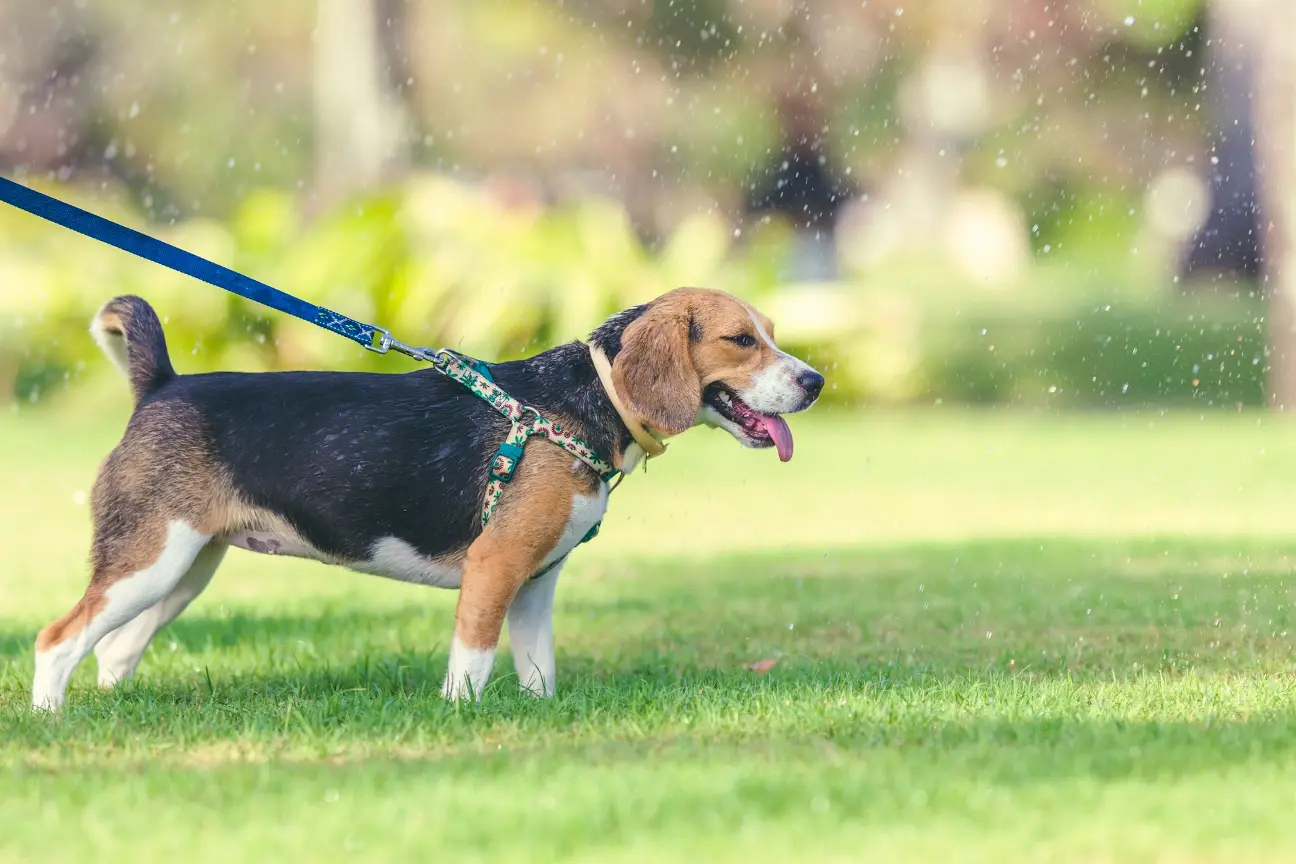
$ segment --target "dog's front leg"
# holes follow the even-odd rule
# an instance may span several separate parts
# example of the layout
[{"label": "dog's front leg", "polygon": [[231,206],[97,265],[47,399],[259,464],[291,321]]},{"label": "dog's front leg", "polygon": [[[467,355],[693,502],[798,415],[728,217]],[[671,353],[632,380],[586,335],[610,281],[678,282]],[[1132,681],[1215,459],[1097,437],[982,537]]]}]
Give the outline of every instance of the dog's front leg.
[{"label": "dog's front leg", "polygon": [[442,696],[454,700],[479,698],[490,677],[506,611],[526,575],[529,557],[510,551],[504,542],[491,543],[485,534],[470,547],[467,554],[457,607],[447,675],[442,686]]},{"label": "dog's front leg", "polygon": [[514,662],[521,687],[538,697],[552,696],[555,692],[556,669],[553,626],[553,606],[556,581],[565,561],[559,561],[550,571],[537,578],[529,580],[521,587],[508,610],[509,630]]},{"label": "dog's front leg", "polygon": [[[528,454],[483,533],[467,549],[457,608],[448,671],[441,694],[451,700],[479,698],[489,679],[505,616],[523,584],[538,570],[563,537],[572,509],[573,496],[585,492],[567,464],[572,459],[555,448]],[[537,583],[548,582],[549,601],[543,605],[551,611],[553,585],[559,567],[554,568],[525,593],[524,605],[530,601],[532,591],[544,587]],[[550,638],[544,672],[552,679],[552,642]]]}]

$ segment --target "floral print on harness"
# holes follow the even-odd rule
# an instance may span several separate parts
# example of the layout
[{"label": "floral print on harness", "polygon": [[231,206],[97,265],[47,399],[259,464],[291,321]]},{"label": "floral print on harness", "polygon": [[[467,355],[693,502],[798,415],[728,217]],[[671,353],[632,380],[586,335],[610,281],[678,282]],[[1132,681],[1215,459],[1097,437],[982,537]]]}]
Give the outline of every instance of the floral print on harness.
[{"label": "floral print on harness", "polygon": [[[519,453],[523,452],[527,439],[533,436],[544,438],[564,448],[594,470],[607,483],[618,473],[613,466],[599,457],[585,442],[563,432],[561,424],[557,424],[540,414],[536,409],[523,405],[466,363],[446,352],[439,355],[444,362],[436,366],[440,371],[460,383],[511,421],[511,427],[503,445],[514,445]],[[515,458],[498,451],[491,461],[490,474],[482,509],[481,523],[484,528],[498,505],[506,484],[511,479],[521,457]],[[529,415],[533,418],[528,423],[522,419]]]}]

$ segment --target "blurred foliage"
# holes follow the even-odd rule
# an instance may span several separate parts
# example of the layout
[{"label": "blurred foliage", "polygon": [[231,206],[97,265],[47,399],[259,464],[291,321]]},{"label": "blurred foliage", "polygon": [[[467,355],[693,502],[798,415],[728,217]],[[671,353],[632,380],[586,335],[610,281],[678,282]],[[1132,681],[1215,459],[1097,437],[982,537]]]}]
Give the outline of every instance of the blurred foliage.
[{"label": "blurred foliage", "polygon": [[[751,295],[775,282],[777,244],[730,258],[730,231],[715,217],[702,214],[685,221],[657,253],[649,254],[631,229],[625,211],[613,201],[593,199],[561,208],[510,207],[483,190],[436,176],[416,176],[396,188],[354,200],[306,225],[289,197],[267,188],[249,194],[226,222],[195,218],[164,229],[146,227],[139,214],[119,204],[124,196],[88,196],[72,187],[33,185],[321,305],[391,328],[404,341],[448,346],[489,359],[522,356],[560,340],[582,338],[609,314],[688,281]],[[85,330],[95,310],[114,293],[138,293],[150,301],[164,318],[172,353],[181,370],[305,368],[393,368],[393,359],[378,359],[328,332],[48,224],[7,207],[0,218],[0,322],[0,368],[8,372],[7,390],[28,400],[80,375],[96,352]]]},{"label": "blurred foliage", "polygon": [[[1048,184],[1138,187],[1169,164],[1206,165],[1202,85],[1202,0],[981,0],[870,0],[566,0],[373,0],[382,22],[389,84],[410,114],[407,145],[414,165],[472,177],[503,171],[530,178],[559,195],[590,187],[626,200],[638,231],[656,237],[672,231],[681,214],[709,206],[736,213],[747,178],[776,164],[781,94],[815,94],[824,116],[815,145],[862,188],[881,188],[924,169],[907,157],[930,150],[958,162],[955,182],[994,185],[1026,201]],[[65,174],[106,174],[126,181],[146,213],[163,220],[194,213],[228,214],[253,187],[309,185],[318,131],[311,91],[317,3],[306,0],[196,4],[175,0],[11,0],[0,5],[0,163]]]},{"label": "blurred foliage", "polygon": [[[405,341],[448,346],[485,358],[514,358],[587,333],[608,314],[682,284],[723,288],[753,301],[777,320],[779,341],[829,371],[829,398],[876,402],[984,401],[1045,406],[1260,402],[1264,373],[1262,310],[1251,295],[1174,284],[1177,263],[1205,220],[1216,156],[1211,103],[1237,94],[1205,92],[1211,62],[1220,63],[1203,0],[925,0],[443,0],[363,0],[374,38],[323,39],[326,2],[192,4],[177,0],[14,0],[0,4],[0,166],[72,200],[322,305],[390,328]],[[409,360],[376,357],[331,334],[10,211],[0,214],[0,392],[28,402],[105,368],[84,330],[95,308],[125,290],[145,295],[162,313],[181,370],[302,368],[405,369]],[[837,270],[832,283],[795,284],[813,245],[782,217],[762,218],[748,210],[749,196],[778,174],[799,141],[850,190],[835,219]],[[342,171],[321,156],[332,128],[368,128],[350,109],[391,99],[396,170],[369,174],[341,136]],[[320,98],[348,92],[320,69],[370,69],[352,102]],[[360,197],[335,197],[326,180],[355,177]]]},{"label": "blurred foliage", "polygon": [[[1260,404],[1265,370],[1262,308],[1247,297],[1186,298],[1138,287],[1157,280],[1123,259],[1110,268],[1035,263],[1004,284],[987,287],[936,254],[899,255],[883,265],[857,265],[839,283],[787,284],[782,277],[793,233],[778,221],[759,223],[740,240],[719,216],[696,213],[653,251],[636,236],[622,205],[592,197],[557,207],[509,203],[487,189],[434,175],[413,175],[399,185],[349,202],[307,223],[289,196],[271,189],[254,190],[225,221],[194,218],[165,228],[148,227],[123,194],[36,183],[64,199],[143,230],[318,304],[389,328],[405,342],[452,347],[483,358],[507,360],[585,335],[608,315],[683,284],[731,290],[772,314],[780,344],[826,369],[830,399],[895,403],[988,402],[1046,406],[1107,406],[1175,403]],[[375,356],[323,330],[4,207],[0,216],[0,370],[5,394],[30,403],[108,368],[85,330],[94,310],[115,293],[139,293],[160,310],[176,366],[183,372],[301,368],[403,371],[410,361]],[[1080,245],[1102,250],[1101,231]]]}]

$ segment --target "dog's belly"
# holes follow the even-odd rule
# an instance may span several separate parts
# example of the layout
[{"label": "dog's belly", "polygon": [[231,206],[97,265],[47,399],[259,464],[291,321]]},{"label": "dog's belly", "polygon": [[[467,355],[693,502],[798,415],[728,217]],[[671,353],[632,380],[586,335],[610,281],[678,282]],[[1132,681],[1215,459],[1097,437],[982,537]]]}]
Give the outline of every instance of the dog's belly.
[{"label": "dog's belly", "polygon": [[462,554],[440,558],[435,558],[421,554],[409,543],[399,538],[389,536],[381,538],[372,545],[369,560],[345,562],[345,566],[352,570],[406,582],[444,588],[459,588],[462,580]]},{"label": "dog's belly", "polygon": [[[288,532],[242,531],[223,536],[222,540],[230,545],[262,554],[302,558],[343,566],[351,570],[411,583],[454,589],[461,587],[463,552],[439,557],[423,555],[410,543],[398,537],[388,536],[380,538],[371,545],[369,558],[362,560],[347,560],[330,556]],[[598,494],[591,496],[574,495],[567,524],[557,544],[541,563],[542,568],[568,555],[582,540],[593,526],[601,520],[606,510],[608,487],[601,483]]]},{"label": "dog's belly", "polygon": [[301,558],[345,567],[352,570],[402,581],[447,588],[460,587],[462,570],[461,563],[462,555],[436,558],[424,555],[403,539],[389,536],[381,538],[372,544],[369,557],[364,560],[352,560],[330,556],[300,539],[285,532],[245,531],[222,536],[222,540],[230,545],[261,554]]},{"label": "dog's belly", "polygon": [[337,564],[342,562],[314,548],[297,537],[278,532],[264,531],[241,531],[221,536],[221,540],[229,545],[261,554],[311,559],[333,564]]}]

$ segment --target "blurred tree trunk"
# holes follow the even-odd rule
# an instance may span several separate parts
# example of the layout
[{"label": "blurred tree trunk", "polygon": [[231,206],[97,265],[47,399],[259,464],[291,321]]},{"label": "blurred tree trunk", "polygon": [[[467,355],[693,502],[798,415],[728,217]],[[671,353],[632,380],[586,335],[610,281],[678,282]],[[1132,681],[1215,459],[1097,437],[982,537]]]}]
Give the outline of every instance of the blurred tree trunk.
[{"label": "blurred tree trunk", "polygon": [[318,0],[314,61],[314,81],[316,176],[314,208],[321,209],[358,190],[371,187],[396,177],[408,164],[407,118],[402,101],[393,84],[392,68],[402,65],[388,55],[394,43],[388,28],[403,23],[384,0]]},{"label": "blurred tree trunk", "polygon": [[1269,298],[1270,404],[1281,410],[1296,410],[1296,40],[1296,5],[1290,0],[1268,0],[1261,8],[1248,13],[1265,24],[1257,29],[1257,71],[1254,94],[1257,156],[1262,234],[1262,267]]},{"label": "blurred tree trunk", "polygon": [[[1204,50],[1206,99],[1212,159],[1208,171],[1211,210],[1186,253],[1182,269],[1184,276],[1239,276],[1255,280],[1260,274],[1261,223],[1258,212],[1256,161],[1254,142],[1254,104],[1258,42],[1254,3],[1235,0],[1212,0],[1204,10],[1207,40]],[[1190,278],[1182,283],[1187,288],[1195,283]]]}]

